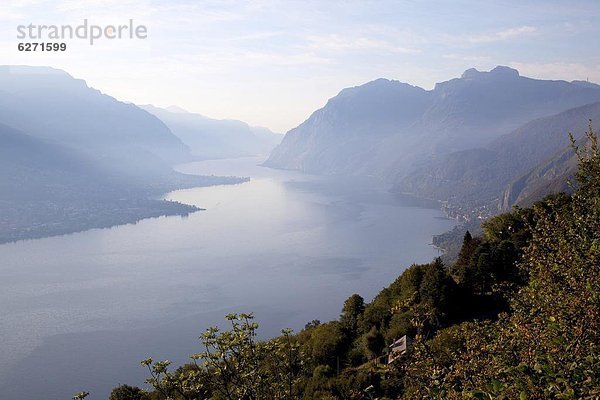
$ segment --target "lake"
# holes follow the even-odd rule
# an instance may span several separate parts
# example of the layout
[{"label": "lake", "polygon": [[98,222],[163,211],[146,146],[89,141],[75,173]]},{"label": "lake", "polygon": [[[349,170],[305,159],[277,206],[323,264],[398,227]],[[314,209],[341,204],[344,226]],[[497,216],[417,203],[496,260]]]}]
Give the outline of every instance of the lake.
[{"label": "lake", "polygon": [[225,325],[223,315],[232,312],[254,312],[263,337],[276,335],[283,327],[298,330],[314,318],[324,321],[338,317],[344,300],[355,292],[369,300],[383,287],[388,285],[412,262],[428,262],[439,253],[431,244],[432,236],[451,229],[456,223],[444,218],[439,210],[404,206],[388,192],[390,186],[369,178],[320,177],[259,167],[261,159],[252,157],[229,160],[204,161],[178,166],[179,171],[195,174],[249,176],[251,181],[239,185],[198,188],[169,193],[165,198],[206,208],[187,217],[166,217],[144,220],[139,223],[49,238],[0,245],[0,391],[4,400],[45,399],[68,399],[79,390],[91,391],[90,399],[106,399],[111,388],[124,383],[142,386],[147,374],[138,361],[148,357],[184,362],[188,354],[199,351],[197,338],[208,325]]}]

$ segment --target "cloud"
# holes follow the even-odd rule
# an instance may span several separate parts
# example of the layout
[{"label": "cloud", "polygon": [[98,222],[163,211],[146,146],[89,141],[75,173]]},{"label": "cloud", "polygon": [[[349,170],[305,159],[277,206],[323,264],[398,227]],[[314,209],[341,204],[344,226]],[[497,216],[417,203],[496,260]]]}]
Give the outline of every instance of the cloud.
[{"label": "cloud", "polygon": [[445,54],[441,57],[448,60],[454,60],[463,62],[467,62],[475,64],[488,64],[493,61],[492,57],[485,55],[476,55],[454,54]]},{"label": "cloud", "polygon": [[35,6],[39,6],[40,0],[24,0],[17,2],[4,2],[0,3],[0,20],[19,20],[24,18],[27,14],[29,7]]},{"label": "cloud", "polygon": [[[434,14],[427,2],[313,1],[281,3],[275,0],[236,1],[232,0],[172,0],[168,2],[152,0],[0,0],[0,49],[7,63],[58,66],[123,99],[174,104],[210,115],[239,118],[285,131],[345,86],[353,86],[380,77],[393,78],[430,88],[437,82],[455,76],[470,66],[485,70],[499,64],[514,66],[526,75],[539,78],[600,80],[597,55],[580,49],[593,48],[599,25],[594,23],[600,14],[591,7],[553,4],[551,8],[530,5],[515,9],[470,0],[438,5]],[[148,40],[103,41],[90,47],[85,41],[69,40],[67,54],[28,54],[16,51],[16,26],[23,23],[52,24],[79,24],[85,18],[97,25],[125,23],[130,19],[149,28]],[[498,46],[524,40],[532,41],[526,46]]]},{"label": "cloud", "polygon": [[305,38],[309,42],[308,47],[315,50],[328,51],[366,51],[364,50],[382,51],[392,53],[401,53],[403,54],[418,53],[418,49],[400,46],[387,41],[369,38],[368,37],[346,38],[336,34],[331,34],[327,35],[312,35]]},{"label": "cloud", "polygon": [[[112,12],[119,11],[125,8],[132,9],[135,7],[146,8],[148,4],[139,4],[139,1],[135,2],[134,0],[88,0],[84,2],[77,0],[62,0],[54,4],[54,7],[57,12],[64,13],[81,12],[86,11],[87,13],[91,9],[97,10],[99,8],[104,8],[108,11]],[[114,10],[116,6],[119,10]]]},{"label": "cloud", "polygon": [[538,32],[538,28],[531,26],[522,26],[520,27],[512,28],[488,34],[469,36],[466,37],[466,41],[473,44],[480,44],[497,42],[535,34]]},{"label": "cloud", "polygon": [[237,49],[224,49],[220,51],[217,49],[212,49],[203,54],[174,54],[168,59],[164,57],[165,63],[169,60],[176,61],[179,66],[188,66],[193,71],[201,71],[222,74],[239,73],[240,65],[245,69],[255,67],[279,67],[283,66],[287,67],[296,66],[321,65],[330,64],[331,60],[309,52],[295,53],[285,54],[277,52],[254,51]]},{"label": "cloud", "polygon": [[252,65],[261,66],[265,65],[278,66],[290,66],[324,64],[329,64],[331,60],[316,55],[312,53],[283,54],[277,53],[270,53],[245,51],[247,52],[240,53],[236,60],[240,60],[248,65]]},{"label": "cloud", "polygon": [[530,63],[512,62],[508,65],[520,71],[521,75],[533,77],[540,79],[561,80],[589,80],[596,83],[600,83],[600,66],[596,65],[588,65],[580,63],[564,63],[560,62],[540,63]]},{"label": "cloud", "polygon": [[275,31],[267,31],[257,32],[224,38],[223,40],[226,42],[241,42],[256,41],[260,41],[286,35],[286,33],[282,30]]}]

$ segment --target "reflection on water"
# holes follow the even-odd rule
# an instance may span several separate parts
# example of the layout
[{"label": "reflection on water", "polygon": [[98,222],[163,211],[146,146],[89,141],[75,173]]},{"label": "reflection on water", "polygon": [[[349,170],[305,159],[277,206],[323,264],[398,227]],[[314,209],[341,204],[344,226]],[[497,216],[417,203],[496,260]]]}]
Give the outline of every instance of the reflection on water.
[{"label": "reflection on water", "polygon": [[275,335],[283,327],[301,328],[308,320],[336,318],[346,297],[358,291],[368,299],[395,278],[409,263],[428,261],[438,253],[429,245],[432,235],[450,229],[454,222],[442,219],[436,210],[400,206],[388,193],[386,185],[367,179],[332,179],[257,167],[258,158],[208,161],[180,166],[182,172],[202,174],[250,176],[252,181],[239,185],[191,189],[170,193],[166,198],[207,208],[186,218],[173,217],[145,220],[136,224],[0,246],[0,349],[0,389],[5,399],[65,398],[82,389],[93,392],[95,398],[106,398],[108,391],[119,383],[142,384],[145,374],[138,361],[148,356],[181,362],[194,350],[195,340],[206,326],[222,323],[223,314],[234,311],[254,311],[264,335]]}]

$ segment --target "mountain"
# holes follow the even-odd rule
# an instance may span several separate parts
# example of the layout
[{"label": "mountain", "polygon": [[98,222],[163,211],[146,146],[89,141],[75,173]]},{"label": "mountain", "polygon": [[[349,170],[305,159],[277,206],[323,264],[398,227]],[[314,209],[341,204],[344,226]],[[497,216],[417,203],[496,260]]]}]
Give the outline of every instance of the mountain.
[{"label": "mountain", "polygon": [[176,106],[172,106],[165,109],[158,108],[151,105],[145,105],[140,107],[157,117],[167,125],[173,133],[189,146],[193,154],[201,158],[219,158],[236,157],[261,154],[267,154],[280,142],[282,135],[276,134],[266,128],[252,127],[241,121],[212,119],[198,114],[190,113]]},{"label": "mountain", "polygon": [[381,79],[353,88],[343,90],[322,108],[316,111],[302,124],[288,132],[280,145],[274,149],[265,165],[275,168],[294,169],[313,173],[332,174],[375,174],[397,181],[409,175],[414,169],[437,161],[446,154],[484,146],[500,136],[530,121],[569,109],[600,101],[600,86],[579,82],[538,80],[520,76],[517,70],[500,66],[488,72],[469,69],[459,78],[436,84],[434,90],[426,90],[400,82]]},{"label": "mountain", "polygon": [[189,149],[156,117],[133,105],[122,103],[87,86],[84,82],[73,78],[65,72],[48,68],[30,67],[0,67],[0,243],[24,239],[50,236],[135,222],[145,218],[167,215],[187,215],[199,208],[178,203],[158,200],[164,193],[175,189],[244,182],[245,178],[184,175],[173,170],[170,164],[190,159]]},{"label": "mountain", "polygon": [[105,195],[108,183],[104,175],[90,162],[66,148],[55,143],[30,136],[0,123],[0,200],[5,202],[11,200],[28,201],[40,198],[56,200],[68,196],[74,190],[78,190],[85,186],[92,190],[81,191],[93,198]]},{"label": "mountain", "polygon": [[[121,102],[88,86],[85,81],[74,78],[64,71],[47,67],[13,66],[0,66],[0,123],[34,138],[53,143],[53,149],[61,148],[60,153],[83,160],[90,164],[109,182],[134,188],[138,190],[162,191],[173,190],[181,185],[189,187],[196,178],[174,172],[171,165],[191,159],[190,149],[176,137],[163,122],[153,115],[132,104]],[[34,175],[28,178],[34,180]]]},{"label": "mountain", "polygon": [[[484,213],[493,213],[499,208],[504,211],[517,202],[523,187],[530,187],[525,192],[531,193],[542,192],[541,187],[534,191],[532,180],[544,176],[549,179],[548,171],[552,170],[554,176],[564,176],[559,171],[563,167],[570,171],[569,165],[574,165],[567,155],[570,143],[567,132],[572,132],[578,139],[586,131],[589,120],[600,121],[600,101],[565,111],[555,115],[534,120],[492,141],[488,146],[455,152],[444,155],[419,168],[395,182],[393,191],[448,202],[450,207],[461,207]],[[556,182],[551,186],[563,189],[564,185]],[[510,183],[512,188],[506,188]]]},{"label": "mountain", "polygon": [[0,121],[14,128],[36,137],[47,138],[84,151],[89,151],[98,156],[116,156],[126,159],[134,153],[139,158],[158,158],[169,164],[184,161],[190,158],[189,149],[158,118],[134,105],[121,102],[88,86],[85,81],[74,78],[64,71],[46,67],[12,66],[0,66]]},{"label": "mountain", "polygon": [[229,184],[243,182],[243,178],[232,178],[192,176],[171,172],[171,176],[163,176],[163,180],[151,179],[144,181],[133,180],[119,172],[106,169],[106,165],[75,150],[52,141],[30,136],[0,123],[0,243],[65,234],[93,228],[101,228],[133,222],[146,218],[170,215],[186,215],[199,209],[193,206],[154,199],[165,192],[173,189],[220,184]]},{"label": "mountain", "polygon": [[498,206],[500,211],[509,211],[513,205],[524,206],[530,206],[540,199],[551,193],[566,192],[572,192],[572,187],[568,184],[573,178],[577,170],[578,159],[573,150],[569,148],[564,150],[559,154],[511,182],[501,194]]},{"label": "mountain", "polygon": [[387,139],[410,128],[426,110],[431,100],[431,93],[420,88],[396,81],[379,79],[360,86],[342,90],[337,96],[329,100],[323,108],[316,111],[303,123],[286,134],[281,144],[274,149],[265,165],[270,167],[286,169],[294,169],[312,173],[338,173],[367,172],[369,168],[376,160],[374,154],[377,150],[377,146]]},{"label": "mountain", "polygon": [[[573,186],[575,181],[579,160],[572,147],[568,146],[526,173],[514,180],[505,188],[500,197],[499,210],[504,211],[510,210],[513,205],[525,207],[529,207],[538,200],[551,193],[564,192],[570,193],[577,188]],[[576,140],[576,143],[579,148],[590,148],[591,144],[590,140],[586,137],[579,136]],[[594,134],[598,135],[598,129]]]}]

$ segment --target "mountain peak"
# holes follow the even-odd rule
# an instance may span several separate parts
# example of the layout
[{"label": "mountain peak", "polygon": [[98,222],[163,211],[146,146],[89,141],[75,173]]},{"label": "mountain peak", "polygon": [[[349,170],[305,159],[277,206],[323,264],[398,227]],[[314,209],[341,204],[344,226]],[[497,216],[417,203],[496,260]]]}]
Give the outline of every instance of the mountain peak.
[{"label": "mountain peak", "polygon": [[167,106],[166,110],[173,113],[183,113],[187,114],[190,112],[180,107],[175,105],[172,105],[168,107]]},{"label": "mountain peak", "polygon": [[513,68],[506,66],[497,66],[489,72],[492,74],[505,76],[518,77],[519,75],[519,71]]},{"label": "mountain peak", "polygon": [[0,85],[3,91],[12,92],[21,92],[25,90],[29,91],[38,91],[42,89],[46,90],[50,89],[54,90],[59,88],[62,90],[84,90],[89,89],[85,80],[75,78],[64,70],[43,66],[9,65],[0,65]]},{"label": "mountain peak", "polygon": [[368,93],[372,96],[381,96],[387,93],[396,93],[399,91],[424,91],[424,89],[396,80],[392,80],[385,78],[379,78],[357,86],[342,89],[337,96],[328,101],[335,101],[354,96],[360,96]]},{"label": "mountain peak", "polygon": [[38,66],[16,65],[0,65],[0,73],[8,75],[49,75],[62,76],[72,78],[70,74],[63,70],[54,68],[47,66]]},{"label": "mountain peak", "polygon": [[507,66],[497,66],[488,72],[478,70],[474,68],[467,69],[461,76],[461,79],[475,79],[481,77],[485,75],[505,77],[520,77],[518,70],[512,68]]},{"label": "mountain peak", "polygon": [[461,79],[471,79],[476,77],[483,73],[479,71],[475,68],[470,68],[463,72],[462,76],[461,74]]}]

